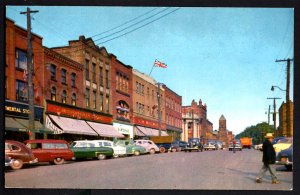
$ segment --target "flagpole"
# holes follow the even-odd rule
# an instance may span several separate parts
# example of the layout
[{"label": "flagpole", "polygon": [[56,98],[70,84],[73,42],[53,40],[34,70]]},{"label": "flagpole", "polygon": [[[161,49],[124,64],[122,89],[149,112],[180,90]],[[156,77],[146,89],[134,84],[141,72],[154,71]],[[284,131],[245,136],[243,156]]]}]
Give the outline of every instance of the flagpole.
[{"label": "flagpole", "polygon": [[155,65],[154,63],[149,74],[149,76],[150,76]]}]

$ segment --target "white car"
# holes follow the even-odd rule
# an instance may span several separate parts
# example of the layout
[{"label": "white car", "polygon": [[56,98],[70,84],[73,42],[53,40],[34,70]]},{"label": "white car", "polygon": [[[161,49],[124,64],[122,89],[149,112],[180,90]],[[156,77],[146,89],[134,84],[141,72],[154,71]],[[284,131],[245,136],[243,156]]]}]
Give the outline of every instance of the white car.
[{"label": "white car", "polygon": [[216,150],[216,147],[214,143],[210,142],[209,141],[208,143],[204,144],[203,148],[204,146],[204,150]]},{"label": "white car", "polygon": [[135,142],[134,140],[135,144],[141,146],[145,148],[147,153],[154,154],[155,152],[159,152],[159,148],[158,147],[153,141],[149,140],[135,140]]},{"label": "white car", "polygon": [[76,143],[84,142],[85,143],[90,143],[94,145],[94,147],[108,147],[113,149],[114,151],[113,157],[114,156],[116,158],[120,156],[125,156],[126,154],[126,147],[121,146],[119,145],[115,145],[114,142],[107,140],[79,140],[81,141],[76,141]]}]

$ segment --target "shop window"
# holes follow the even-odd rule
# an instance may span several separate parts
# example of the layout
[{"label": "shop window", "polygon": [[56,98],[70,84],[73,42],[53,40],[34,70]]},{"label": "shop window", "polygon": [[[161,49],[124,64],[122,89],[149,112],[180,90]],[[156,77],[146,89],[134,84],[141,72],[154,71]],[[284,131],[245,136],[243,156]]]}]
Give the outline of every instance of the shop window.
[{"label": "shop window", "polygon": [[61,72],[61,83],[66,84],[66,75],[67,71],[64,69],[62,69]]},{"label": "shop window", "polygon": [[75,73],[71,73],[71,86],[74,87],[76,86],[76,74]]},{"label": "shop window", "polygon": [[56,101],[56,89],[57,88],[53,87],[51,89],[51,99],[52,101]]},{"label": "shop window", "polygon": [[28,90],[27,83],[23,82],[24,81],[17,80],[16,83],[16,99],[19,101],[27,102],[28,100]]},{"label": "shop window", "polygon": [[16,68],[23,69],[23,70],[27,70],[27,53],[24,51],[17,49],[16,52]]},{"label": "shop window", "polygon": [[52,80],[56,80],[56,66],[52,64],[51,63],[50,70],[50,75]]},{"label": "shop window", "polygon": [[76,95],[77,94],[73,93],[71,99],[71,104],[74,106],[76,106]]},{"label": "shop window", "polygon": [[62,103],[66,104],[67,93],[64,89],[61,95],[61,97]]}]

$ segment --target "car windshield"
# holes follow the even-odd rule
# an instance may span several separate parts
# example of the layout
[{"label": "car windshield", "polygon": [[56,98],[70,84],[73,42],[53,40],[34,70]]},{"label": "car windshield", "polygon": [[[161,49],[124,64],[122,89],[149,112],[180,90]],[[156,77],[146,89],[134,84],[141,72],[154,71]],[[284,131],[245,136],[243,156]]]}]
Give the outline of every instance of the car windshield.
[{"label": "car windshield", "polygon": [[284,139],[280,139],[277,143],[277,144],[282,143],[294,143],[291,141],[294,141],[290,138],[282,138]]}]

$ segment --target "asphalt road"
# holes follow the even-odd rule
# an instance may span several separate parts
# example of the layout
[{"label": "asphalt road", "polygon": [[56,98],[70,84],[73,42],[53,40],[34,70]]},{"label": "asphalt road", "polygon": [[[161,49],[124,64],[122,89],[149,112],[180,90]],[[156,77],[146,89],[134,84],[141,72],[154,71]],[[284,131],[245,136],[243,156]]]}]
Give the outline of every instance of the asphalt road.
[{"label": "asphalt road", "polygon": [[284,166],[276,166],[277,174],[281,184],[271,184],[271,178],[268,172],[262,183],[258,184],[254,181],[262,165],[262,152],[255,150],[244,149],[235,153],[225,150],[220,151],[184,152],[169,153],[149,155],[145,155],[103,160],[73,161],[68,162],[62,165],[50,165],[46,163],[27,167],[20,170],[9,170],[5,171],[5,188],[53,188],[57,189],[61,188],[82,189],[187,189],[208,190],[212,189],[219,190],[291,190],[293,187],[293,172],[286,170]]}]

